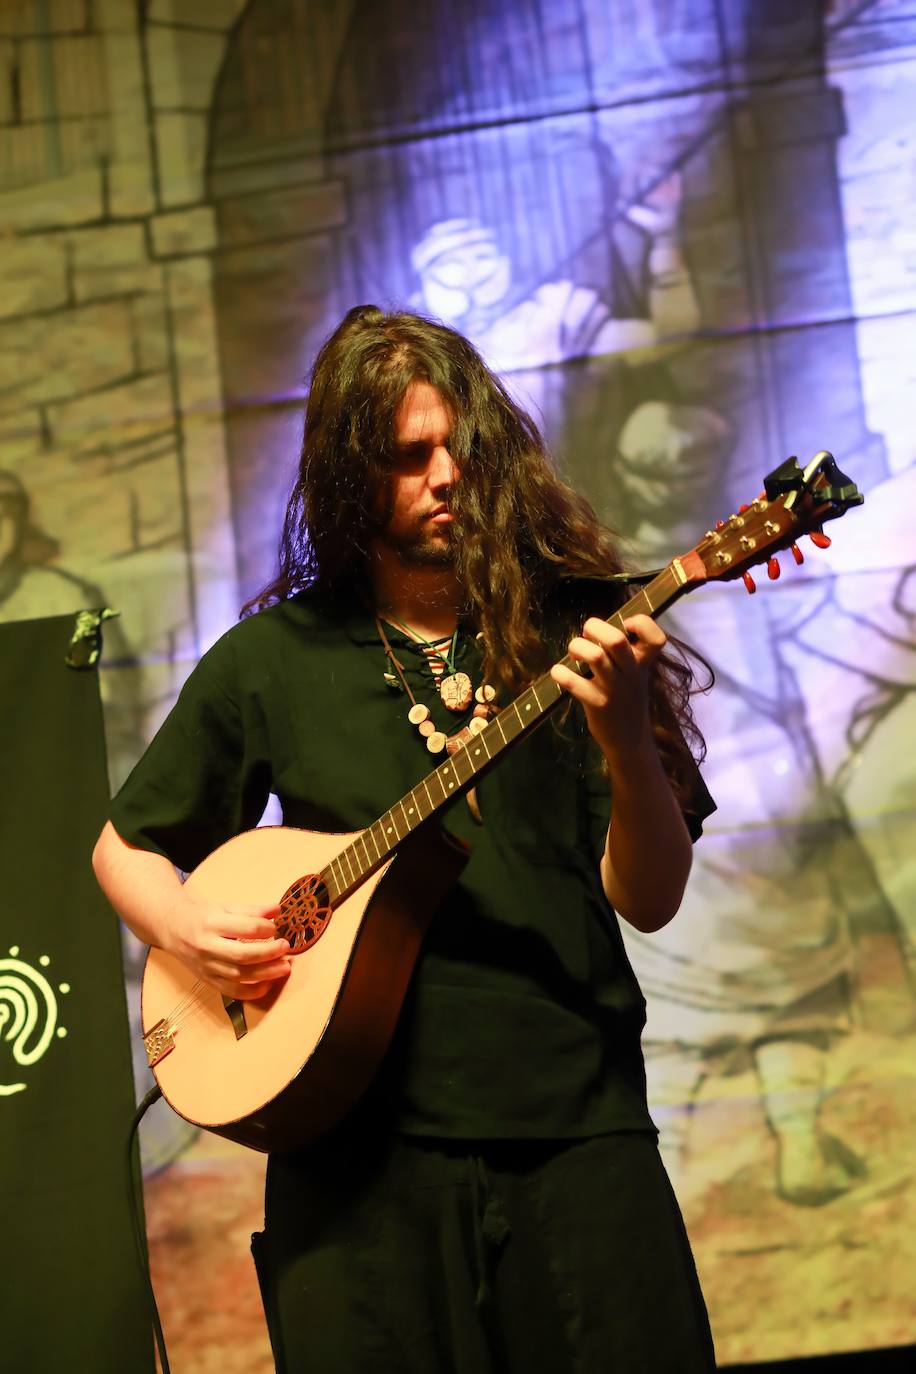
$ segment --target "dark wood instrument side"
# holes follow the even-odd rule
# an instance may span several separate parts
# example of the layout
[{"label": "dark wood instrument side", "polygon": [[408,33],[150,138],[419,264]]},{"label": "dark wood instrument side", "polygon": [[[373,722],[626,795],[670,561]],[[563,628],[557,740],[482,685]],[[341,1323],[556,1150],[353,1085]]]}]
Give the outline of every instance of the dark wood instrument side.
[{"label": "dark wood instrument side", "polygon": [[352,1109],[372,1080],[391,1041],[424,936],[438,906],[458,880],[469,856],[466,845],[432,822],[405,839],[369,901],[334,1010],[319,1045],[300,1072],[279,1095],[253,1115],[212,1129],[216,1133],[263,1152],[282,1152],[306,1146],[335,1125]]}]

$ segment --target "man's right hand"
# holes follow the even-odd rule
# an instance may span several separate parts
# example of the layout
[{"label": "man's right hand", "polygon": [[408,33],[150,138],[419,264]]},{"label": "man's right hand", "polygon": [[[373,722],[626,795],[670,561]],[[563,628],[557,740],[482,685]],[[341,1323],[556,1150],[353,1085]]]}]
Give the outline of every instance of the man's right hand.
[{"label": "man's right hand", "polygon": [[199,977],[229,998],[244,1000],[256,999],[271,990],[278,981],[288,977],[291,966],[289,941],[277,936],[274,920],[280,908],[239,905],[224,906],[196,896],[182,887],[168,913],[165,924],[163,947],[180,959]]},{"label": "man's right hand", "polygon": [[172,864],[163,855],[128,845],[108,820],[94,849],[93,864],[100,885],[117,912],[138,938],[148,945],[161,947],[180,959],[199,977],[228,997],[249,1000],[262,996],[290,973],[289,943],[277,935],[273,919],[279,914],[278,906],[222,905],[199,896],[181,882]]}]

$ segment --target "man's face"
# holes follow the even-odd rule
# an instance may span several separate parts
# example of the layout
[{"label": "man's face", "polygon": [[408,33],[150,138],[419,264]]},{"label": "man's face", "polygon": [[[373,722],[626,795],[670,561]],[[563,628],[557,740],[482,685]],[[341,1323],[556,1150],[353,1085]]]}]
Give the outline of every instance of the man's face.
[{"label": "man's face", "polygon": [[409,386],[396,414],[393,464],[389,480],[390,517],[377,536],[377,540],[397,552],[403,563],[415,566],[447,566],[452,562],[450,496],[459,473],[449,451],[452,417],[440,393],[427,382],[417,381]]}]

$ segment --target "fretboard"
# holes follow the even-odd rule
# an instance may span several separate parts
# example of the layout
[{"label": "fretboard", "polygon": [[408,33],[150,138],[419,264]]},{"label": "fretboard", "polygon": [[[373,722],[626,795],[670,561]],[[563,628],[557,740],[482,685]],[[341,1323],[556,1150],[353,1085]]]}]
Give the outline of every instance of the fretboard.
[{"label": "fretboard", "polygon": [[[548,673],[538,678],[479,732],[447,758],[336,856],[321,875],[332,905],[349,894],[391,857],[399,844],[418,827],[468,789],[512,744],[530,734],[567,696]],[[606,621],[623,631],[625,619],[638,614],[658,615],[689,589],[680,560],[675,559]],[[569,655],[558,661],[578,672],[581,666]]]}]

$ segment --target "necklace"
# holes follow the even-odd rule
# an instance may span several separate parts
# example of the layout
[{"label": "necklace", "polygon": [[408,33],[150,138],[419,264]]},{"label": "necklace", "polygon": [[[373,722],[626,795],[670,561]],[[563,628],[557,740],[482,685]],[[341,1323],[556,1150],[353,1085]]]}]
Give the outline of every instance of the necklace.
[{"label": "necklace", "polygon": [[[436,728],[429,709],[424,703],[418,702],[411,689],[403,665],[396,656],[380,619],[376,616],[376,627],[392,672],[385,672],[385,680],[388,685],[403,688],[412,704],[407,714],[409,721],[425,739],[427,749],[432,753],[439,753],[444,749],[451,754],[466,743],[484,728],[493,711],[496,693],[492,686],[485,684],[473,692],[471,681],[467,674],[454,672],[457,632],[452,636],[450,649],[443,648],[448,641],[442,641],[440,645],[431,644],[392,617],[390,619],[424,647],[431,672],[435,680],[449,667],[451,677],[464,679],[468,685],[466,693],[462,690],[463,706],[448,706],[452,711],[465,710],[475,701],[473,716],[467,726],[450,737]],[[438,676],[430,658],[431,654],[438,658],[440,666]],[[448,707],[442,691],[443,684],[439,682],[440,696]]]},{"label": "necklace", "polygon": [[472,683],[467,673],[456,671],[455,664],[458,639],[457,627],[450,638],[433,643],[394,616],[389,615],[388,619],[422,647],[432,674],[437,683],[440,697],[447,709],[456,713],[466,712],[474,698]]}]

